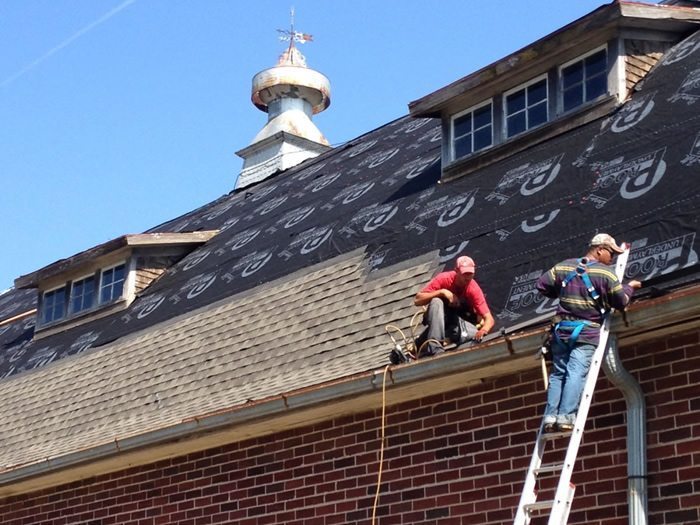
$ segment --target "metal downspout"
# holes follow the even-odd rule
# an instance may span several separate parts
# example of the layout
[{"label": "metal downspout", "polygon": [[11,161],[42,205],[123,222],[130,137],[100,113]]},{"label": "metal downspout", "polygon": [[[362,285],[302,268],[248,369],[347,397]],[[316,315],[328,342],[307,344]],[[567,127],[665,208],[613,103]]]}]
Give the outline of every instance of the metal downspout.
[{"label": "metal downspout", "polygon": [[607,378],[623,393],[627,409],[627,443],[628,465],[628,489],[629,525],[648,525],[647,502],[647,462],[646,439],[646,406],[643,392],[638,382],[622,365],[617,349],[617,338],[611,334],[609,345],[602,365]]}]

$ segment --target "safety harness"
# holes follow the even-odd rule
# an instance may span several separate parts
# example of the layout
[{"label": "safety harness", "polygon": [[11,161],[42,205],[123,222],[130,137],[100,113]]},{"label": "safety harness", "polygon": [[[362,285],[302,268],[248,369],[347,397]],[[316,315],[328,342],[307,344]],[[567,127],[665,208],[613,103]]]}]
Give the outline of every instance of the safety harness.
[{"label": "safety harness", "polygon": [[[606,315],[607,311],[598,292],[593,285],[587,271],[587,258],[579,258],[575,269],[566,276],[562,282],[560,294],[573,279],[577,277],[581,278],[589,294],[599,310],[602,318]],[[584,327],[599,324],[586,320],[560,320],[554,324],[552,331],[554,339],[559,343],[564,345],[558,334],[560,328],[572,329],[566,346],[571,352],[575,344]]]}]

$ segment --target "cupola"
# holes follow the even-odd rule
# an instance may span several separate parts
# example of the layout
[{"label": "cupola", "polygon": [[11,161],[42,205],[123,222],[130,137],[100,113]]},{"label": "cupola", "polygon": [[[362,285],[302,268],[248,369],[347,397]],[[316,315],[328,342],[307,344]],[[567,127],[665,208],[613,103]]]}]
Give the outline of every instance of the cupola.
[{"label": "cupola", "polygon": [[311,41],[311,35],[295,32],[292,21],[291,31],[280,31],[282,39],[290,41],[288,47],[280,56],[276,66],[262,71],[254,76],[252,82],[252,102],[260,110],[268,113],[268,121],[249,146],[236,153],[245,160],[235,188],[243,188],[296,165],[309,158],[317,156],[330,148],[329,142],[312,121],[312,116],[323,111],[330,105],[330,82],[323,74],[307,67],[305,58],[295,44]]}]

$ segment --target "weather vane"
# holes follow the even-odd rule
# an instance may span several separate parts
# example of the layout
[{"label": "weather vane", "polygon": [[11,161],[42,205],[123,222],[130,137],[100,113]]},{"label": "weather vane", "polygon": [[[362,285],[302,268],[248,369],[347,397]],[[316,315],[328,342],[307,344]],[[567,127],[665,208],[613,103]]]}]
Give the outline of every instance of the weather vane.
[{"label": "weather vane", "polygon": [[290,30],[277,29],[277,32],[280,33],[279,39],[282,41],[289,41],[290,43],[297,42],[302,44],[308,42],[313,41],[312,35],[295,31],[294,26],[294,8],[292,7],[290,11],[291,23]]}]

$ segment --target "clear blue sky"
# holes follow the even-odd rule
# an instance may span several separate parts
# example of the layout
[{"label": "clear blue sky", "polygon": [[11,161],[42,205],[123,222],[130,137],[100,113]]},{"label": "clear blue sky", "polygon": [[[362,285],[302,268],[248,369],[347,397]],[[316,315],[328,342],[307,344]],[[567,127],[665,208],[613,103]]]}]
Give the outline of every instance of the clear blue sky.
[{"label": "clear blue sky", "polygon": [[330,108],[314,120],[332,144],[340,144],[408,113],[407,104],[534,41],[606,3],[598,0],[351,0],[255,0],[0,0],[0,205],[4,237],[0,267],[0,291],[11,286],[15,278],[123,234],[138,233],[206,203],[231,190],[243,162],[234,152],[248,145],[267,118],[249,102],[252,75],[274,65],[285,45],[277,39],[276,28],[288,29],[290,6],[296,10],[296,29],[314,35],[314,42],[299,47],[309,64],[331,80],[332,100]]}]

